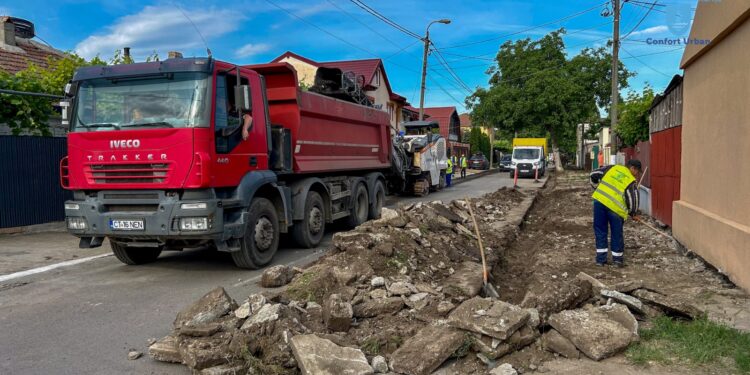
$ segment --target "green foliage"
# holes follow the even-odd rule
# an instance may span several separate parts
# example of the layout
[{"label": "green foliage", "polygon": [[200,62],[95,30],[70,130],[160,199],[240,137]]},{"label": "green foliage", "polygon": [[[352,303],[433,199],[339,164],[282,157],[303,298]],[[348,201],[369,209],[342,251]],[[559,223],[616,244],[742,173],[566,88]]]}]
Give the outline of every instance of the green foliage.
[{"label": "green foliage", "polygon": [[499,139],[501,140],[496,140],[494,141],[493,148],[502,152],[507,153],[512,151],[512,142],[511,140],[503,139]]},{"label": "green foliage", "polygon": [[[133,63],[135,61],[130,57],[126,57],[118,50],[108,62],[97,56],[88,61],[73,53],[66,53],[64,58],[58,58],[48,57],[46,68],[31,63],[28,68],[13,75],[0,71],[0,88],[19,91],[63,95],[65,85],[71,80],[76,69],[86,66]],[[0,94],[0,122],[8,125],[15,136],[26,132],[32,135],[47,136],[51,135],[48,125],[49,118],[55,115],[54,107],[59,99],[21,95]],[[154,53],[147,57],[145,61],[159,61],[158,54]]]},{"label": "green foliage", "polygon": [[[567,58],[562,37],[565,32],[563,28],[536,40],[527,39],[508,41],[501,45],[496,57],[497,65],[487,71],[490,75],[489,88],[480,88],[465,101],[472,114],[472,121],[483,120],[499,128],[499,138],[511,138],[515,135],[533,137],[550,137],[553,149],[574,152],[576,145],[576,125],[585,122],[593,122],[599,118],[599,108],[607,108],[610,102],[610,84],[611,58],[606,48],[585,49],[571,59]],[[620,64],[620,85],[627,88],[627,79],[633,75]]]},{"label": "green foliage", "polygon": [[698,366],[708,365],[717,366],[723,366],[727,364],[726,358],[733,360],[737,372],[745,374],[750,373],[750,334],[741,332],[732,328],[708,320],[704,318],[688,322],[675,321],[668,317],[660,317],[655,319],[653,328],[640,331],[641,341],[629,348],[626,356],[634,363],[643,365],[653,362],[665,364],[680,364]]},{"label": "green foliage", "polygon": [[641,94],[634,91],[630,91],[627,97],[619,106],[619,121],[615,129],[615,133],[623,140],[624,144],[631,146],[635,145],[639,141],[644,141],[649,139],[649,132],[648,111],[654,98],[654,93],[652,87],[646,86]]},{"label": "green foliage", "polygon": [[489,136],[483,133],[479,127],[473,127],[470,134],[469,138],[470,148],[470,153],[474,154],[477,152],[482,152],[488,159],[490,154],[490,143]]}]

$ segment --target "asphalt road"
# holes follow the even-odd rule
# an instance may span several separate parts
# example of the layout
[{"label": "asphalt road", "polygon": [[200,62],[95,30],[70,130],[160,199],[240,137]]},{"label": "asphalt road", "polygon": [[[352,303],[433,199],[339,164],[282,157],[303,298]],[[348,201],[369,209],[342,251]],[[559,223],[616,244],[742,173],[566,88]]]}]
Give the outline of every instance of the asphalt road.
[{"label": "asphalt road", "polygon": [[[172,321],[178,311],[216,286],[224,286],[232,297],[239,300],[262,289],[257,284],[262,272],[237,269],[228,255],[206,250],[165,253],[155,263],[142,266],[125,266],[111,256],[100,257],[83,263],[4,281],[0,285],[0,373],[5,374],[190,374],[186,367],[153,361],[146,355],[148,338],[161,338],[169,333]],[[437,200],[449,201],[470,196],[478,196],[513,184],[505,172],[478,178],[421,198],[391,198],[388,205]],[[330,243],[332,233],[328,233],[319,249],[298,249],[288,245],[281,249],[274,259],[274,264],[304,265],[318,258]],[[144,352],[144,357],[133,362],[126,358],[130,348]],[[75,249],[67,234],[59,233],[61,243]],[[539,186],[528,179],[519,184],[523,187]],[[27,246],[30,251],[35,247],[32,235]]]}]

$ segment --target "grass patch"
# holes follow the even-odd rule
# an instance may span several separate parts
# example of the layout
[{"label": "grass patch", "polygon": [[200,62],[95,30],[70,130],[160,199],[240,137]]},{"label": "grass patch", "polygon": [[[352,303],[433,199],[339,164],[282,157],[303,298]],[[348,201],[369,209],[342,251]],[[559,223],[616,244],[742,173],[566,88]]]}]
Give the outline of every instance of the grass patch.
[{"label": "grass patch", "polygon": [[463,341],[459,347],[451,356],[451,358],[462,358],[467,355],[474,344],[475,339],[473,335],[466,333]]},{"label": "grass patch", "polygon": [[750,374],[750,334],[744,333],[724,325],[710,321],[704,318],[688,322],[677,321],[667,317],[659,317],[653,321],[653,328],[641,330],[641,341],[628,349],[627,356],[633,363],[643,365],[653,362],[664,364],[683,364],[692,366],[713,365],[723,365],[722,358],[728,358],[733,360],[737,371],[744,374]]},{"label": "grass patch", "polygon": [[361,346],[361,350],[365,353],[371,356],[379,355],[381,346],[379,339],[376,337],[372,336],[363,341]]},{"label": "grass patch", "polygon": [[392,269],[397,272],[401,269],[401,267],[408,263],[409,255],[402,251],[394,251],[393,255],[386,262],[386,266]]}]

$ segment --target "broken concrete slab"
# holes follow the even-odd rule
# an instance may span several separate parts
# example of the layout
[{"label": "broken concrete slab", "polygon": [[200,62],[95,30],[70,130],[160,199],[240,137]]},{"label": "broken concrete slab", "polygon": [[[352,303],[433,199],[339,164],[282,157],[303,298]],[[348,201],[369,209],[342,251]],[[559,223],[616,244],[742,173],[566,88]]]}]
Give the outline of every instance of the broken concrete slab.
[{"label": "broken concrete slab", "polygon": [[395,282],[390,284],[387,288],[388,292],[393,295],[400,296],[408,296],[412,294],[417,292],[416,287],[412,284],[407,282],[403,282]]},{"label": "broken concrete slab", "polygon": [[267,288],[274,288],[283,286],[287,284],[291,281],[294,276],[294,272],[289,266],[285,265],[277,265],[268,268],[263,272],[261,280],[261,286]]},{"label": "broken concrete slab", "polygon": [[210,337],[190,338],[183,337],[178,339],[178,348],[184,364],[192,369],[199,370],[219,365],[228,363],[229,357],[227,354],[232,337],[231,333],[221,333]]},{"label": "broken concrete slab", "polygon": [[331,294],[323,306],[323,320],[329,330],[336,332],[345,332],[349,330],[353,316],[353,309],[351,304],[343,299],[341,295],[337,294]]},{"label": "broken concrete slab", "polygon": [[335,266],[332,269],[333,275],[339,285],[346,286],[357,280],[361,277],[370,278],[373,273],[373,269],[369,264],[362,262],[357,262],[343,267]]},{"label": "broken concrete slab", "polygon": [[616,291],[622,293],[630,293],[635,290],[643,288],[644,284],[643,280],[628,280],[611,285],[608,289]]},{"label": "broken concrete slab", "polygon": [[199,375],[235,375],[244,373],[246,371],[244,366],[240,364],[226,364],[203,369],[200,371]]},{"label": "broken concrete slab", "polygon": [[574,344],[564,337],[558,332],[553,329],[542,335],[542,344],[543,348],[551,352],[559,354],[570,359],[577,359],[580,357],[580,353]]},{"label": "broken concrete slab", "polygon": [[296,360],[302,374],[309,375],[337,375],[341,374],[354,375],[368,375],[374,373],[373,369],[368,362],[361,350],[345,347],[338,346],[329,340],[321,338],[313,334],[306,335],[298,335],[291,338],[291,344],[292,352]]},{"label": "broken concrete slab", "polygon": [[638,289],[633,292],[632,295],[647,303],[654,305],[661,309],[669,315],[684,317],[692,319],[698,318],[704,315],[705,313],[695,306],[687,302],[679,300],[670,296],[667,296],[643,289]]},{"label": "broken concrete slab", "polygon": [[371,365],[375,373],[388,373],[389,369],[386,359],[382,356],[375,356],[372,360]]},{"label": "broken concrete slab", "polygon": [[173,335],[168,335],[161,339],[150,345],[148,351],[150,357],[157,361],[175,363],[182,363],[183,361],[180,353],[178,349],[178,344],[177,337]]},{"label": "broken concrete slab", "polygon": [[228,314],[237,308],[237,304],[226,292],[223,288],[217,287],[203,296],[185,309],[179,312],[173,324],[174,329],[178,329],[186,325],[190,325],[194,326],[212,322]]},{"label": "broken concrete slab", "polygon": [[576,278],[590,283],[592,287],[594,295],[598,295],[602,289],[608,289],[607,285],[606,285],[597,279],[583,272],[579,272],[576,276]]},{"label": "broken concrete slab", "polygon": [[452,326],[473,332],[479,333],[502,340],[506,340],[518,329],[526,324],[530,316],[529,312],[517,306],[501,301],[475,297],[464,302],[451,312],[448,319],[448,324]]},{"label": "broken concrete slab", "polygon": [[385,278],[378,276],[377,277],[373,277],[370,282],[370,284],[371,286],[376,288],[385,286],[386,283]]},{"label": "broken concrete slab", "polygon": [[444,300],[439,302],[437,307],[437,311],[440,315],[444,315],[448,313],[455,308],[455,305],[449,301]]},{"label": "broken concrete slab", "polygon": [[407,340],[404,344],[391,355],[391,367],[395,372],[413,375],[426,375],[431,373],[435,370],[459,348],[465,339],[465,334],[458,330],[447,326],[435,326],[431,325],[423,328],[415,335]]},{"label": "broken concrete slab", "polygon": [[638,337],[638,330],[639,326],[637,321],[629,309],[625,305],[619,304],[614,304],[610,305],[599,306],[599,310],[603,312],[611,319],[618,322],[632,332],[634,336]]},{"label": "broken concrete slab", "polygon": [[128,359],[131,360],[136,360],[140,358],[143,354],[142,352],[134,350],[130,350],[128,354]]},{"label": "broken concrete slab", "polygon": [[281,304],[267,304],[262,306],[259,310],[244,322],[240,329],[244,331],[251,331],[256,329],[257,327],[266,323],[273,322],[281,318],[281,317],[284,312],[285,306]]},{"label": "broken concrete slab", "polygon": [[247,300],[234,311],[235,316],[240,319],[244,319],[260,310],[261,307],[267,303],[266,297],[261,294],[254,294],[249,296]]},{"label": "broken concrete slab", "polygon": [[539,311],[542,324],[546,323],[548,317],[552,314],[568,309],[572,309],[578,307],[592,296],[592,288],[591,283],[585,280],[573,279],[572,281],[563,283],[556,288],[548,288],[538,295],[529,291],[522,302],[520,306],[529,308],[534,307]]},{"label": "broken concrete slab", "polygon": [[644,313],[643,307],[643,303],[639,299],[629,295],[616,291],[612,290],[602,289],[600,292],[603,297],[611,298],[615,301],[623,304],[635,312],[640,314]]},{"label": "broken concrete slab", "polygon": [[513,367],[510,363],[505,363],[501,365],[496,367],[489,372],[490,375],[517,375],[518,373]]},{"label": "broken concrete slab", "polygon": [[578,309],[576,310],[567,310],[551,315],[549,319],[549,324],[562,335],[569,340],[582,352],[590,358],[597,361],[611,356],[623,350],[631,343],[633,336],[631,331],[618,322],[611,319],[604,313],[591,309]]},{"label": "broken concrete slab", "polygon": [[359,318],[369,318],[385,314],[393,314],[401,310],[405,304],[401,297],[391,297],[389,298],[371,299],[358,304],[353,307],[353,316]]},{"label": "broken concrete slab", "polygon": [[214,322],[212,323],[208,323],[195,326],[184,326],[178,330],[178,331],[181,336],[202,337],[207,337],[212,335],[222,330],[222,324]]},{"label": "broken concrete slab", "polygon": [[452,275],[448,277],[444,284],[446,293],[455,296],[461,296],[470,298],[478,295],[483,285],[483,269],[481,264],[475,262],[467,261],[460,264]]}]

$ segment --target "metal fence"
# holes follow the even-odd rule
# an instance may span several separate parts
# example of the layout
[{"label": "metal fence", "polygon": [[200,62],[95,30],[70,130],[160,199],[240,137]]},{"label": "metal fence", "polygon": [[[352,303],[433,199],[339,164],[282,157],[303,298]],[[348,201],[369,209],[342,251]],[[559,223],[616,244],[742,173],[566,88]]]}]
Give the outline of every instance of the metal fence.
[{"label": "metal fence", "polygon": [[24,226],[64,220],[64,201],[71,198],[71,193],[61,188],[59,181],[59,162],[66,154],[66,138],[19,136],[0,136],[0,228],[4,228]]}]

